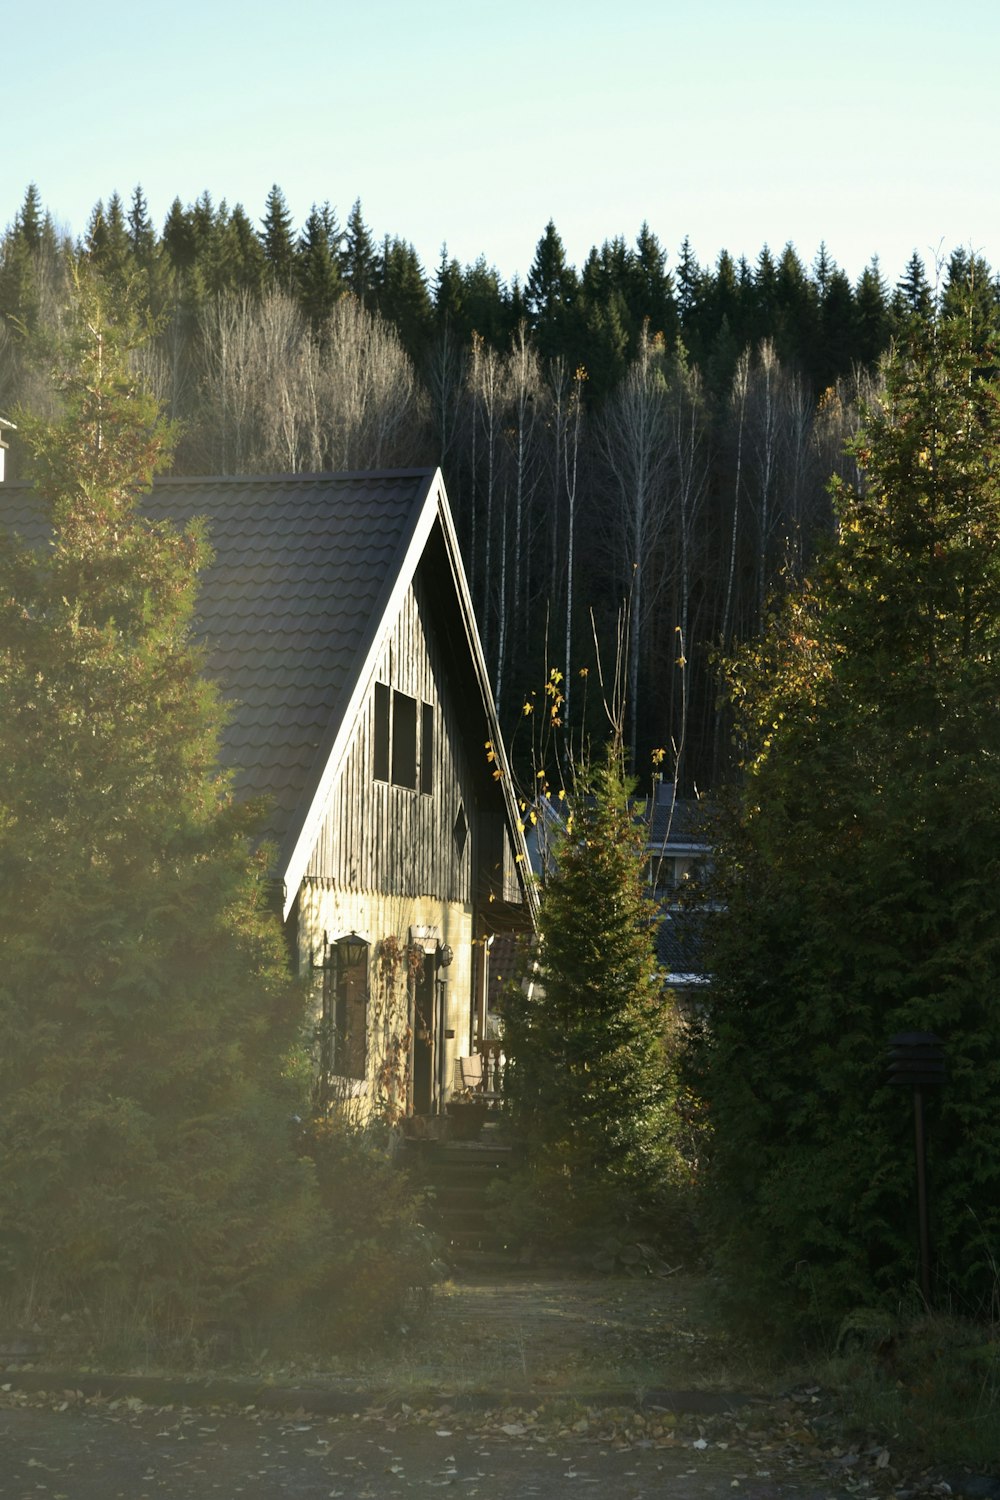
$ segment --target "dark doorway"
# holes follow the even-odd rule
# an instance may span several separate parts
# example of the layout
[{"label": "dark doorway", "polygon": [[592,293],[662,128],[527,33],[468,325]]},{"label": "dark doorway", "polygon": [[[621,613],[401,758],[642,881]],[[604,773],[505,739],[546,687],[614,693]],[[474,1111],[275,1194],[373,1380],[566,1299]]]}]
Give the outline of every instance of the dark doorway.
[{"label": "dark doorway", "polygon": [[434,955],[425,955],[413,982],[413,1049],[412,1090],[413,1112],[418,1115],[431,1113],[435,1104],[435,1059],[437,1031]]}]

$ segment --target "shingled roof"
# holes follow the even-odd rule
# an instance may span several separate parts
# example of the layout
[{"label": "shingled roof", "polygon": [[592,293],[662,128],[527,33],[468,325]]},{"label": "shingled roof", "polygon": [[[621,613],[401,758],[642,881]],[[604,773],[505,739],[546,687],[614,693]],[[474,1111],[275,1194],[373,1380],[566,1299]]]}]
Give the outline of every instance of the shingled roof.
[{"label": "shingled roof", "polygon": [[[194,633],[205,644],[207,673],[218,682],[231,711],[223,737],[223,761],[233,768],[238,795],[267,797],[271,811],[265,832],[279,847],[278,870],[293,897],[305,864],[309,816],[335,769],[337,744],[344,740],[366,686],[363,674],[392,603],[408,586],[433,528],[439,526],[455,573],[457,609],[469,639],[487,714],[495,713],[438,470],[413,470],[308,476],[158,479],[140,504],[148,516],[182,524],[195,517],[206,518],[214,559],[202,577]],[[2,521],[34,546],[42,540],[36,503],[28,485],[5,485],[0,500]]]},{"label": "shingled roof", "polygon": [[423,470],[388,474],[329,475],[305,478],[169,479],[158,481],[142,506],[148,515],[183,523],[198,516],[206,518],[215,558],[204,575],[197,605],[196,634],[206,644],[206,665],[230,706],[231,718],[223,733],[223,759],[235,769],[235,789],[240,796],[265,796],[272,807],[267,834],[282,843],[332,721],[341,720],[376,623],[380,621],[434,473]]}]

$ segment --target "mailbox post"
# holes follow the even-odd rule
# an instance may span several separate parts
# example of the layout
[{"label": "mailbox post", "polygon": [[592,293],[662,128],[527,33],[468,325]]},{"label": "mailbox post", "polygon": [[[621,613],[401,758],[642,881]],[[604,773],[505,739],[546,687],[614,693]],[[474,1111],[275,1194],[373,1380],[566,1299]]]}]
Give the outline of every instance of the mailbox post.
[{"label": "mailbox post", "polygon": [[918,1228],[921,1290],[925,1303],[930,1307],[931,1297],[929,1218],[926,1181],[926,1147],[924,1125],[923,1096],[925,1088],[941,1086],[945,1070],[943,1045],[936,1035],[924,1032],[906,1032],[893,1035],[889,1041],[888,1068],[891,1084],[901,1088],[912,1088],[913,1096],[917,1188]]}]

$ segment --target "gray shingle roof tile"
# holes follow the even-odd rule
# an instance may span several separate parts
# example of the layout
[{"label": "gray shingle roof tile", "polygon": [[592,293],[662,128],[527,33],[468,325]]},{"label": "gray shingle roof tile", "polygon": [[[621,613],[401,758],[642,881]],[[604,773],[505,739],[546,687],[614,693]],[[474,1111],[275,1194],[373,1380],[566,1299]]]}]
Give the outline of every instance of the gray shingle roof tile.
[{"label": "gray shingle roof tile", "polygon": [[[317,751],[341,719],[361,664],[373,619],[395,577],[432,475],[428,470],[385,473],[257,478],[159,480],[141,505],[150,518],[183,524],[203,516],[215,558],[204,574],[196,608],[195,635],[205,646],[205,668],[219,683],[231,712],[223,734],[223,759],[234,770],[236,794],[272,798],[266,835],[280,844],[314,773]],[[30,489],[15,483],[0,490],[0,519],[37,544],[44,537]]]}]

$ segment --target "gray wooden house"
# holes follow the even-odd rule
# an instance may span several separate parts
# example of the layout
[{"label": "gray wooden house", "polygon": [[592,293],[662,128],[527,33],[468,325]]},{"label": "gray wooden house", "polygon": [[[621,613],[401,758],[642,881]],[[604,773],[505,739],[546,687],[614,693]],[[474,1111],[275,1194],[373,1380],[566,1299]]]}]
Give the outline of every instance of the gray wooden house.
[{"label": "gray wooden house", "polygon": [[[440,472],[423,469],[377,473],[157,480],[142,507],[153,518],[206,518],[215,557],[202,580],[196,629],[206,649],[206,664],[232,708],[222,748],[239,796],[263,796],[269,807],[266,835],[276,852],[272,873],[295,962],[314,987],[317,1065],[327,1095],[352,1102],[360,1116],[377,1109],[393,1116],[438,1112],[452,1088],[458,1059],[473,1052],[486,1014],[490,938],[496,933],[531,928],[535,908],[519,821],[472,606]],[[31,491],[9,484],[2,495],[7,522],[26,535],[31,531]]]}]

